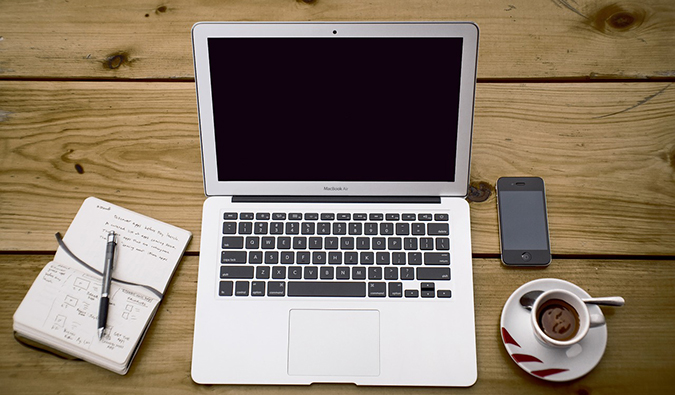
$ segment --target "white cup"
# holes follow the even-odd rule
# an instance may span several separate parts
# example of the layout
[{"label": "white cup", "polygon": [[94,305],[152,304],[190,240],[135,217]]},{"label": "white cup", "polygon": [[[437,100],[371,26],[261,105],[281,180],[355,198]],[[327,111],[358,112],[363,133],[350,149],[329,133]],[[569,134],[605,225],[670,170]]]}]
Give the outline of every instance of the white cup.
[{"label": "white cup", "polygon": [[554,289],[543,292],[534,302],[531,312],[531,321],[536,337],[545,345],[561,348],[566,348],[578,343],[588,334],[589,328],[604,324],[604,317],[590,313],[588,307],[579,296],[566,290],[560,289]]}]

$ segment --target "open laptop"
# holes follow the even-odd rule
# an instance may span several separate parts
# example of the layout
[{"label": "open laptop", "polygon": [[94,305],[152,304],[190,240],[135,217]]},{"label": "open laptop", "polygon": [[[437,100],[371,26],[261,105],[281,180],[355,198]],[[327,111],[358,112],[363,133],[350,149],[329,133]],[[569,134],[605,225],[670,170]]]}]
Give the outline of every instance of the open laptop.
[{"label": "open laptop", "polygon": [[192,380],[206,384],[269,384],[354,383],[358,385],[471,386],[477,377],[469,207],[466,201],[473,116],[478,30],[473,23],[197,23],[192,32],[206,201],[203,212],[192,364]]}]

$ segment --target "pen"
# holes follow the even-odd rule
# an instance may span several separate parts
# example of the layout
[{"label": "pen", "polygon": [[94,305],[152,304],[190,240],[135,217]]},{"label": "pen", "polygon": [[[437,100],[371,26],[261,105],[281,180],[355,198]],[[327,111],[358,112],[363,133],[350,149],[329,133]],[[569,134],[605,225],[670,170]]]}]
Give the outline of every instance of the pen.
[{"label": "pen", "polygon": [[107,319],[109,303],[109,295],[112,277],[112,272],[113,268],[116,243],[116,235],[114,231],[108,233],[104,267],[102,285],[98,318],[98,330],[99,340],[102,339],[103,333],[105,329]]}]

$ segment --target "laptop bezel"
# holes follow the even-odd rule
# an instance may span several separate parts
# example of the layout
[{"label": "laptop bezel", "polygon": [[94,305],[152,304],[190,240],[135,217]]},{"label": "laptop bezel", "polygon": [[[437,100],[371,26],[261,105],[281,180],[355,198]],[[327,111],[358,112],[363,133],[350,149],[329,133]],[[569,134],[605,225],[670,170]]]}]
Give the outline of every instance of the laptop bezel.
[{"label": "laptop bezel", "polygon": [[[192,29],[193,50],[199,119],[204,186],[206,196],[235,196],[239,195],[262,196],[437,196],[462,197],[467,195],[470,165],[471,141],[473,124],[478,38],[478,27],[470,22],[256,22],[198,22]],[[339,181],[244,181],[222,181],[218,180],[215,134],[208,50],[209,37],[430,37],[462,37],[463,39],[455,177],[454,182],[361,182]]]}]

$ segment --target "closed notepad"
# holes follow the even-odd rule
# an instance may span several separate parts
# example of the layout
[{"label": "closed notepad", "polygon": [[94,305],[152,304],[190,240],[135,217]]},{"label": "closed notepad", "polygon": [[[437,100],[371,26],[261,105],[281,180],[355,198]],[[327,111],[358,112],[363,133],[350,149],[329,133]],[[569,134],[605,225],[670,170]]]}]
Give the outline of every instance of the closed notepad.
[{"label": "closed notepad", "polygon": [[[68,254],[63,247],[59,247],[53,261],[49,262],[41,271],[14,315],[14,330],[17,336],[87,361],[120,374],[126,373],[148,327],[156,312],[161,299],[191,237],[191,233],[187,231],[128,210],[96,198],[87,198],[81,207],[63,239],[65,246],[77,259]],[[111,288],[108,320],[103,338],[98,340],[97,323],[103,266],[107,234],[112,231],[119,235]]]}]

